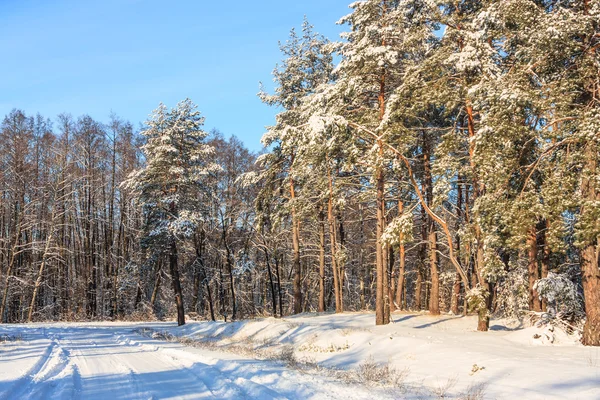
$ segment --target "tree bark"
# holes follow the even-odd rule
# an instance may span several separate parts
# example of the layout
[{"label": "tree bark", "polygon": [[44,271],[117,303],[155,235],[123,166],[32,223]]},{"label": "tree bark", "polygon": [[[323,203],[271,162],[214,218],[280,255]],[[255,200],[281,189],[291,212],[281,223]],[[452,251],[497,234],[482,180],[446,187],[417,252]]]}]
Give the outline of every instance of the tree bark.
[{"label": "tree bark", "polygon": [[235,287],[235,280],[233,268],[233,262],[230,249],[227,240],[227,236],[225,232],[225,228],[224,227],[223,239],[226,252],[226,262],[228,271],[230,288],[232,301],[232,320],[236,320],[237,316],[237,301]]},{"label": "tree bark", "polygon": [[273,279],[273,276],[270,263],[269,254],[266,243],[264,243],[263,247],[263,251],[265,256],[265,260],[267,268],[270,287],[271,292],[272,304],[272,312],[274,317],[278,316],[277,315],[277,301],[275,291],[275,287]]},{"label": "tree bark", "polygon": [[[585,300],[586,321],[584,327],[582,341],[583,345],[594,346],[600,346],[600,271],[598,262],[600,254],[600,238],[596,237],[587,240],[581,252],[581,258],[582,282]],[[586,145],[585,152],[585,165],[583,173],[582,186],[582,198],[588,201],[600,201],[600,191],[597,190],[595,182],[598,172],[598,148],[591,139]],[[583,206],[580,215],[585,216],[588,211],[587,207]]]},{"label": "tree bark", "polygon": [[159,259],[156,266],[155,277],[155,281],[152,293],[150,300],[150,303],[154,309],[155,306],[157,297],[158,297],[158,293],[160,288],[162,271],[162,261]]},{"label": "tree bark", "polygon": [[[489,327],[489,321],[491,309],[491,286],[487,280],[483,275],[484,259],[484,252],[483,233],[480,226],[476,222],[475,231],[476,250],[475,265],[475,270],[477,274],[479,286],[484,292],[486,310],[482,309],[478,310],[478,331],[488,331]],[[479,196],[483,194],[484,188],[477,178],[477,170],[475,160],[476,143],[474,139],[475,137],[475,122],[473,108],[468,98],[465,102],[466,106],[467,120],[467,126],[470,140],[469,147],[469,160],[472,174],[473,194],[473,201],[476,201]]]},{"label": "tree bark", "polygon": [[176,305],[177,311],[177,322],[179,326],[185,325],[185,317],[183,297],[181,286],[178,267],[178,254],[176,242],[173,238],[171,241],[169,257],[169,264],[175,298]]},{"label": "tree bark", "polygon": [[328,183],[329,187],[328,208],[328,219],[330,242],[331,262],[332,266],[336,313],[343,313],[343,306],[341,292],[342,289],[340,281],[339,267],[337,255],[338,255],[338,247],[333,206],[333,183],[330,169],[328,167]]},{"label": "tree bark", "polygon": [[10,280],[12,276],[13,270],[15,264],[16,256],[18,252],[18,245],[20,240],[22,225],[21,227],[21,222],[18,218],[16,224],[17,230],[16,228],[14,243],[12,247],[11,255],[9,260],[9,264],[6,273],[5,284],[5,288],[2,299],[2,302],[0,306],[0,322],[4,322],[6,320],[4,318],[7,304],[8,292],[9,292]]},{"label": "tree bark", "polygon": [[[384,325],[390,323],[390,312],[388,288],[387,269],[385,253],[385,249],[381,240],[385,229],[385,178],[382,166],[378,166],[376,171],[377,207],[376,250],[376,271],[377,275],[376,280],[376,325]],[[380,147],[380,156],[383,156],[383,147]]]},{"label": "tree bark", "polygon": [[482,267],[484,263],[484,249],[482,240],[479,238],[476,243],[476,258],[475,265],[479,268],[477,271],[477,275],[480,287],[483,291],[484,299],[484,303],[478,310],[478,331],[488,331],[489,327],[491,307],[491,298],[492,300],[491,291],[492,287],[488,281],[482,276]]},{"label": "tree bark", "polygon": [[[293,256],[293,269],[294,273],[293,288],[293,313],[298,314],[302,312],[302,292],[301,281],[302,283],[300,256],[300,247],[299,222],[297,218],[295,204],[295,184],[293,179],[290,175],[289,183],[290,187],[290,193],[292,204],[292,234]],[[292,164],[293,162],[293,156],[292,158]]]},{"label": "tree bark", "polygon": [[[382,239],[386,226],[385,182],[385,174],[383,165],[384,161],[384,147],[382,139],[377,140],[379,160],[375,171],[377,220],[376,235],[376,325],[382,325],[389,324],[390,320],[390,306],[387,258],[385,252],[384,243],[382,243]],[[387,72],[385,67],[382,67],[379,79],[379,91],[378,95],[379,115],[379,121],[382,121],[385,115],[386,107],[386,80]],[[387,6],[387,1],[383,0],[382,11],[383,16],[388,13]],[[382,42],[382,46],[386,46],[385,38]]]},{"label": "tree bark", "polygon": [[325,304],[325,218],[322,206],[320,206],[319,213],[319,295],[318,312],[325,312],[326,309]]},{"label": "tree bark", "polygon": [[[403,311],[404,307],[403,304],[404,300],[405,272],[406,253],[404,241],[404,235],[401,231],[399,239],[399,248],[398,252],[399,262],[399,270],[397,282],[396,286],[395,297],[396,308]],[[398,204],[398,216],[402,216],[404,212],[404,204],[401,197],[399,195]]]},{"label": "tree bark", "polygon": [[529,294],[529,304],[530,310],[537,312],[542,312],[542,304],[538,293],[534,288],[536,281],[540,278],[538,262],[537,258],[538,254],[537,237],[535,225],[530,228],[528,233],[527,240],[528,268]]},{"label": "tree bark", "polygon": [[431,287],[429,303],[429,310],[430,314],[435,315],[440,315],[439,300],[439,273],[438,266],[437,243],[437,235],[435,231],[432,223],[430,227],[429,237],[430,249],[430,260],[431,282]]},{"label": "tree bark", "polygon": [[[550,255],[551,254],[549,245],[547,237],[547,231],[549,227],[548,221],[544,219],[543,224],[542,237],[543,251],[543,255],[541,261],[541,278],[547,278],[549,273]],[[542,299],[542,311],[545,312],[547,311],[547,303],[546,299]]]},{"label": "tree bark", "polygon": [[50,227],[50,231],[46,241],[41,263],[38,272],[28,312],[27,322],[32,322],[33,314],[35,308],[35,304],[38,292],[40,287],[42,283],[43,275],[45,269],[50,248],[53,239],[54,227]]},{"label": "tree bark", "polygon": [[283,299],[281,283],[280,275],[280,271],[279,260],[276,254],[275,259],[275,268],[277,283],[278,290],[279,308],[279,315],[282,319],[283,315]]},{"label": "tree bark", "polygon": [[387,262],[386,262],[388,266],[387,270],[388,280],[388,295],[389,301],[390,313],[396,311],[396,305],[394,300],[395,296],[395,289],[396,291],[395,284],[396,282],[394,277],[395,254],[392,246],[386,246],[387,250]]},{"label": "tree bark", "polygon": [[399,273],[396,290],[396,299],[397,307],[400,311],[405,309],[405,299],[404,295],[405,289],[405,271],[406,255],[405,246],[402,242],[399,247]]}]

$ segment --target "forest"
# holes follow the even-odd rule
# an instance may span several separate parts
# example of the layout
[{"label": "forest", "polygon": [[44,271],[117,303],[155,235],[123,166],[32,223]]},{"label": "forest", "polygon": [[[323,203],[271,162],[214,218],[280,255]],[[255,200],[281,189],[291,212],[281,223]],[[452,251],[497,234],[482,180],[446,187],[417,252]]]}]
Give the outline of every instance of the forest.
[{"label": "forest", "polygon": [[307,312],[376,311],[373,324],[386,325],[396,310],[478,315],[477,330],[488,331],[492,316],[550,321],[580,334],[584,345],[600,346],[600,2],[596,0],[545,0],[471,1],[429,0],[367,0],[351,3],[351,13],[339,21],[347,30],[337,42],[319,35],[307,20],[280,44],[282,60],[273,71],[275,90],[259,89],[260,100],[277,110],[276,123],[266,128],[260,154],[249,151],[240,139],[204,129],[204,117],[189,98],[171,108],[161,104],[139,128],[113,113],[108,121],[73,115],[44,116],[17,109],[4,116],[0,128],[0,322],[176,319],[181,326],[187,318],[230,321],[265,316],[279,317]]}]

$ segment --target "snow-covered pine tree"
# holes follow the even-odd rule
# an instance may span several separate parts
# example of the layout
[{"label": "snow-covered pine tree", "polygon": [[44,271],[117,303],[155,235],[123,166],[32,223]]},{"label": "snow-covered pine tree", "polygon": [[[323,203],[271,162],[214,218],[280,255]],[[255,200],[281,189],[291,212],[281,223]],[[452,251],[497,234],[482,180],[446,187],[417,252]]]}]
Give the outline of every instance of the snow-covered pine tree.
[{"label": "snow-covered pine tree", "polygon": [[[261,89],[259,96],[264,103],[284,109],[276,117],[276,124],[268,129],[262,140],[263,145],[277,147],[272,152],[260,159],[266,169],[275,168],[287,173],[286,191],[289,195],[289,212],[291,216],[291,227],[293,250],[293,269],[294,273],[293,288],[293,313],[302,313],[303,298],[301,285],[302,273],[300,259],[300,232],[298,198],[301,189],[298,180],[296,156],[300,140],[300,134],[297,128],[307,122],[306,117],[299,110],[299,106],[306,97],[315,91],[318,86],[330,80],[333,67],[332,59],[333,48],[325,38],[314,31],[312,25],[305,19],[302,26],[302,33],[300,37],[293,28],[286,44],[280,44],[280,49],[285,58],[281,67],[277,66],[273,72],[274,80],[276,84],[275,94],[269,94]],[[263,176],[276,176],[268,171]],[[272,184],[265,184],[266,189],[272,188]]]},{"label": "snow-covered pine tree", "polygon": [[[471,192],[467,194],[473,206],[467,204],[465,220],[470,222],[471,228],[470,237],[462,237],[461,242],[465,243],[469,252],[473,251],[474,269],[478,287],[474,292],[472,304],[479,314],[478,330],[487,330],[489,325],[492,287],[495,275],[486,268],[496,265],[488,260],[491,256],[485,252],[494,248],[481,224],[479,203],[486,192],[481,160],[485,155],[481,152],[482,131],[480,131],[481,109],[477,95],[483,82],[498,78],[499,71],[493,19],[486,14],[490,1],[470,2],[436,1],[436,7],[428,10],[431,18],[444,28],[439,43],[425,62],[411,73],[411,86],[420,93],[415,107],[429,125],[437,119],[442,123],[434,128],[443,135],[440,147],[435,151],[438,164],[435,168],[438,175],[435,192],[440,193],[452,187],[449,178],[456,179],[460,176],[470,184]],[[442,114],[437,118],[430,112],[436,108]]]},{"label": "snow-covered pine tree", "polygon": [[[455,106],[444,103],[454,96],[453,90],[443,84],[449,77],[443,53],[446,37],[442,32],[444,14],[435,2],[415,0],[398,1],[396,11],[398,18],[396,28],[401,39],[397,48],[401,62],[402,81],[391,97],[383,123],[387,126],[390,132],[386,144],[391,145],[404,166],[412,186],[421,208],[422,259],[428,258],[431,286],[429,301],[429,311],[434,314],[439,313],[439,264],[436,226],[440,226],[448,243],[450,260],[457,272],[458,279],[468,288],[466,274],[453,250],[460,254],[459,241],[454,242],[446,216],[449,210],[443,210],[442,204],[448,205],[446,189],[453,183],[447,179],[465,173],[457,169],[461,162],[456,159],[456,146],[446,146],[447,158],[437,150],[439,141],[457,128]],[[425,271],[417,269],[418,274],[415,304],[420,305],[421,292],[419,283]],[[410,159],[420,160],[412,168]]]},{"label": "snow-covered pine tree", "polygon": [[338,99],[330,108],[329,114],[337,115],[343,117],[359,137],[370,131],[373,135],[367,134],[367,143],[374,142],[372,147],[363,152],[363,162],[370,166],[375,190],[375,201],[377,226],[376,233],[376,324],[381,325],[390,323],[390,306],[388,272],[388,255],[382,239],[386,228],[386,170],[389,166],[389,156],[383,143],[390,131],[383,124],[391,94],[400,82],[402,70],[398,65],[401,55],[397,48],[401,42],[401,31],[397,25],[400,17],[397,12],[398,1],[386,0],[368,0],[351,3],[352,13],[341,19],[339,23],[349,25],[350,31],[341,35],[346,41],[342,43],[340,52],[343,57],[336,71],[339,76],[331,94]]},{"label": "snow-covered pine tree", "polygon": [[[312,217],[322,218],[322,224],[327,220],[333,281],[333,289],[337,313],[344,311],[343,292],[345,275],[345,253],[343,233],[338,231],[338,227],[343,225],[341,218],[346,198],[352,196],[346,184],[352,181],[359,187],[361,186],[357,179],[357,162],[361,148],[356,139],[343,123],[340,127],[334,122],[335,118],[325,122],[328,118],[323,116],[324,105],[323,101],[332,85],[325,84],[318,87],[316,93],[306,98],[298,110],[308,122],[297,131],[301,140],[298,148],[296,173],[301,176],[304,183],[304,196],[307,209],[312,207]],[[320,246],[324,245],[323,239]],[[320,249],[324,253],[324,248]]]},{"label": "snow-covered pine tree", "polygon": [[[600,346],[600,270],[599,266],[600,238],[600,107],[598,100],[600,95],[600,2],[585,0],[580,1],[548,1],[543,3],[545,13],[539,17],[539,29],[532,31],[526,49],[532,63],[530,69],[540,87],[540,100],[545,106],[545,127],[539,130],[540,140],[543,144],[539,162],[532,164],[530,169],[543,169],[550,180],[543,188],[548,200],[546,208],[548,214],[559,217],[558,221],[549,221],[553,225],[564,225],[564,214],[569,213],[576,215],[575,236],[580,258],[582,283],[585,301],[586,321],[583,333],[583,344]],[[551,234],[558,233],[558,238],[552,238],[553,242],[564,240],[560,237],[564,229],[549,229]],[[563,188],[560,195],[556,193],[556,186]]]},{"label": "snow-covered pine tree", "polygon": [[145,222],[145,234],[142,239],[143,245],[160,256],[167,254],[177,310],[177,320],[179,325],[185,324],[184,303],[179,274],[178,255],[182,241],[192,238],[202,218],[203,200],[207,192],[203,184],[210,170],[218,167],[211,163],[209,157],[214,150],[204,142],[208,134],[202,130],[204,119],[191,100],[186,99],[170,110],[161,103],[146,122],[146,129],[140,133],[147,140],[142,148],[146,163],[143,168],[132,173],[125,182],[126,186],[134,190],[143,209]]},{"label": "snow-covered pine tree", "polygon": [[[541,302],[532,287],[538,277],[537,223],[541,217],[540,198],[536,191],[539,186],[541,177],[536,176],[535,184],[529,186],[527,191],[521,190],[524,179],[524,165],[536,157],[538,149],[535,132],[539,127],[540,111],[535,102],[536,90],[526,90],[523,80],[527,80],[526,63],[518,54],[530,16],[518,1],[508,2],[487,2],[477,13],[471,26],[473,30],[465,43],[472,48],[476,56],[470,61],[477,67],[470,83],[465,86],[473,112],[473,124],[475,136],[463,137],[463,147],[468,160],[469,175],[478,181],[480,190],[475,192],[471,235],[478,251],[482,251],[482,257],[478,259],[479,285],[485,288],[489,296],[484,298],[486,307],[479,311],[489,316],[493,302],[505,304],[509,299],[495,299],[496,296],[517,293],[529,289],[532,309],[541,310]],[[503,285],[513,285],[522,281],[518,279],[523,264],[528,267],[529,287],[506,289]],[[476,244],[483,243],[483,249]]]},{"label": "snow-covered pine tree", "polygon": [[[600,5],[590,1],[577,2],[512,0],[505,2],[491,2],[483,7],[477,17],[480,28],[474,49],[485,49],[486,41],[490,46],[491,62],[468,92],[475,111],[476,140],[474,158],[477,175],[484,189],[477,199],[476,209],[485,244],[483,268],[491,284],[499,280],[506,266],[498,259],[496,248],[519,250],[528,263],[530,310],[539,311],[543,307],[534,286],[536,279],[547,276],[551,248],[562,252],[568,245],[566,228],[570,214],[576,216],[575,235],[580,252],[581,276],[587,315],[582,342],[592,345],[600,344],[600,276],[598,265],[598,199],[599,187],[598,158],[598,104],[600,61],[596,50],[599,44]],[[543,238],[544,254],[540,256],[538,251],[540,231]]]}]

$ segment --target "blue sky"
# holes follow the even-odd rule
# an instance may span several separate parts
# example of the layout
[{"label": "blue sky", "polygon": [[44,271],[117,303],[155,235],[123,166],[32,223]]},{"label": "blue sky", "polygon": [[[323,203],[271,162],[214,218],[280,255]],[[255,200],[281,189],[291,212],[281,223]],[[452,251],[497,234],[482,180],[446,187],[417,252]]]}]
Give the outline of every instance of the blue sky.
[{"label": "blue sky", "polygon": [[111,111],[137,125],[161,102],[171,106],[189,96],[206,116],[206,129],[219,128],[225,135],[238,135],[253,151],[260,148],[259,140],[266,126],[273,122],[276,110],[262,104],[256,96],[260,80],[272,88],[270,72],[281,58],[277,43],[286,39],[292,26],[300,27],[305,14],[317,31],[334,40],[345,27],[336,26],[335,22],[349,11],[350,0],[253,1],[163,0],[0,0],[0,49],[2,56],[0,64],[0,115],[4,115],[14,108],[21,108],[29,114],[39,113],[53,119],[63,111],[76,116],[87,114],[101,121],[107,121]]}]

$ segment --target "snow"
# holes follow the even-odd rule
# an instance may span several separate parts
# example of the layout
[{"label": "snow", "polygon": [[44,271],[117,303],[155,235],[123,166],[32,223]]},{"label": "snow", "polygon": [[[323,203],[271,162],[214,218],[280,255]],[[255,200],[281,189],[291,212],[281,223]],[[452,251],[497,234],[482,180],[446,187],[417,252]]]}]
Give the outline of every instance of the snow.
[{"label": "snow", "polygon": [[[269,318],[229,323],[217,322],[190,322],[181,328],[172,323],[101,323],[0,325],[0,335],[17,336],[20,340],[0,342],[0,399],[60,398],[95,399],[175,399],[218,398],[294,399],[437,398],[462,398],[472,387],[485,387],[482,398],[505,399],[600,399],[600,352],[598,348],[583,347],[564,332],[533,328],[521,328],[505,321],[493,321],[489,333],[474,332],[476,321],[473,317],[437,316],[393,313],[393,324],[376,327],[372,313],[346,313],[341,315],[325,314],[307,314],[279,319]],[[385,364],[401,372],[402,388],[346,381],[327,371],[363,371],[368,363]],[[319,363],[316,369],[295,367],[276,358],[254,357],[252,352],[235,352],[241,345],[255,349],[257,354],[281,354],[282,349],[292,349],[295,359]],[[193,346],[160,339],[165,333],[211,346]],[[161,332],[153,337],[147,332]]]}]

